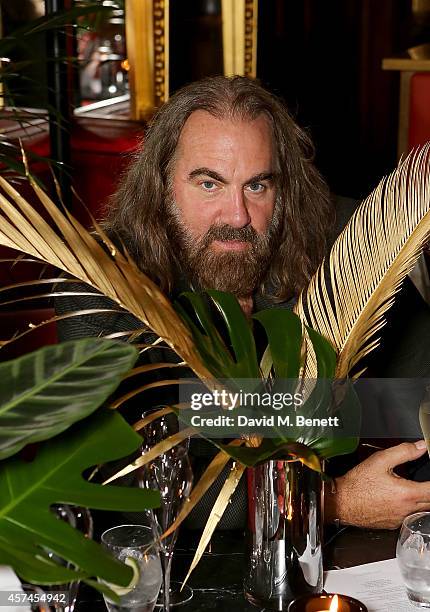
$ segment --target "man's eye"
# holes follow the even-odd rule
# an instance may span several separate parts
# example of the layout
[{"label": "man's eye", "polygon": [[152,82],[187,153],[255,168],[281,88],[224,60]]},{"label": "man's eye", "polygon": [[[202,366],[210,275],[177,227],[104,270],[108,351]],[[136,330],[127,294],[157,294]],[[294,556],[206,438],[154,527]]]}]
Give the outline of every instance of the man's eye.
[{"label": "man's eye", "polygon": [[254,193],[259,193],[263,191],[264,191],[265,187],[266,186],[261,183],[252,183],[248,185],[248,189]]},{"label": "man's eye", "polygon": [[201,183],[201,184],[204,189],[208,191],[212,191],[216,188],[216,184],[212,181],[205,181]]}]

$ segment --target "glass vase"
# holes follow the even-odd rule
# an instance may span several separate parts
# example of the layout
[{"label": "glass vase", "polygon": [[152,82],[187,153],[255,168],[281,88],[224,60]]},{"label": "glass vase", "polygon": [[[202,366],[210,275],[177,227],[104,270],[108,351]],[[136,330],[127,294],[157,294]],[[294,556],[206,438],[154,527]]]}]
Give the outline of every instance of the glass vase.
[{"label": "glass vase", "polygon": [[282,461],[272,460],[248,470],[249,538],[249,562],[244,586],[246,598],[255,605],[272,610],[285,611],[292,600],[301,595],[321,592],[323,583],[322,542],[322,484],[321,475],[297,461]]}]

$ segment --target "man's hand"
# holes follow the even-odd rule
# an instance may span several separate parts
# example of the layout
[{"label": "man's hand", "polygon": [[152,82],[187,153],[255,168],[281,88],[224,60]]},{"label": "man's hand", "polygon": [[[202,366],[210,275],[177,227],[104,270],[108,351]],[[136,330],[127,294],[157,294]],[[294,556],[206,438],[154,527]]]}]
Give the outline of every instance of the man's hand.
[{"label": "man's hand", "polygon": [[417,483],[403,478],[394,473],[394,468],[402,464],[420,458],[426,451],[426,442],[422,440],[415,443],[405,443],[377,452],[336,480],[336,492],[327,491],[325,509],[327,522],[331,522],[338,518],[342,524],[371,528],[381,528],[394,529],[400,526],[405,516],[418,511],[430,510],[430,482]]}]

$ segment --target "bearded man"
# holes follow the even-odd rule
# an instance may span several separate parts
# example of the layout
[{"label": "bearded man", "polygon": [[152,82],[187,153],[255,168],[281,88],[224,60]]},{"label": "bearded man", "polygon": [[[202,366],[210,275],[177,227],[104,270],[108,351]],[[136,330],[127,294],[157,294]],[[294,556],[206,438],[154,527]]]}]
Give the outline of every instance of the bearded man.
[{"label": "bearded man", "polygon": [[[295,123],[281,102],[255,82],[243,77],[215,77],[191,84],[178,92],[159,110],[108,208],[104,226],[114,240],[125,245],[141,269],[173,298],[184,289],[217,289],[234,293],[246,314],[272,306],[292,308],[299,293],[305,287],[326,253],[330,244],[352,213],[355,203],[339,198],[334,206],[327,187],[313,164],[313,147],[307,136]],[[378,452],[336,480],[336,491],[326,496],[326,520],[361,526],[394,528],[399,525],[405,516],[418,510],[430,509],[430,483],[419,483],[401,478],[393,472],[396,466],[421,457],[425,452],[425,443],[406,443]],[[100,314],[59,322],[60,339],[117,333],[142,327],[130,314]],[[109,307],[109,300],[99,297],[75,297],[56,301],[59,314],[84,309]],[[160,349],[145,352],[146,360],[155,362],[172,360],[172,356]]]}]

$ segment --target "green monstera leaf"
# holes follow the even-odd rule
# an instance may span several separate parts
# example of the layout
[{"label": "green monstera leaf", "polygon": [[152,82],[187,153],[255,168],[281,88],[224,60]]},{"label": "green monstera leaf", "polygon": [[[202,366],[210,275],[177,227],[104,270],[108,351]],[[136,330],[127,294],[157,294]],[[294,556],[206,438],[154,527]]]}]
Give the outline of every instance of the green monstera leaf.
[{"label": "green monstera leaf", "polygon": [[302,325],[300,319],[291,311],[284,309],[267,309],[253,315],[253,319],[258,320],[264,328],[267,335],[274,371],[277,378],[294,379],[298,377],[302,363],[301,349],[302,347]]},{"label": "green monstera leaf", "polygon": [[65,430],[76,421],[86,417],[99,407],[117,387],[124,374],[130,370],[137,358],[138,352],[136,348],[123,342],[96,338],[89,338],[45,347],[27,355],[0,364],[0,460],[10,456],[29,443],[45,440]]},{"label": "green monstera leaf", "polygon": [[[214,315],[205,296],[193,293],[182,294],[188,303],[188,308],[179,305],[178,309],[192,331],[196,345],[208,368],[225,385],[232,389],[244,388],[248,390],[262,392],[269,390],[274,395],[293,394],[303,382],[311,389],[305,396],[305,401],[296,412],[288,408],[291,419],[289,426],[279,425],[277,418],[274,425],[264,429],[264,438],[259,446],[253,445],[232,446],[224,443],[222,439],[209,436],[207,430],[197,432],[233,458],[250,467],[272,458],[299,459],[314,470],[321,471],[320,460],[355,451],[360,427],[360,405],[350,381],[338,381],[333,385],[336,367],[336,352],[328,341],[316,331],[305,327],[314,350],[318,369],[318,378],[314,381],[303,381],[300,377],[303,364],[303,327],[298,315],[286,309],[268,309],[254,314],[252,318],[260,324],[265,332],[268,344],[265,354],[268,358],[270,377],[266,379],[258,366],[257,352],[252,323],[246,319],[236,299],[232,295],[209,290],[207,294],[221,317],[224,327],[224,337],[218,330]],[[337,417],[340,428],[320,425],[321,420],[330,417]],[[175,409],[178,416],[190,426],[191,412]],[[297,424],[294,419],[297,414],[309,421],[305,426]],[[254,416],[263,416],[269,413],[254,406]],[[345,386],[339,394],[340,382]],[[216,416],[212,409],[209,416]]]},{"label": "green monstera leaf", "polygon": [[[18,457],[12,457],[0,462],[0,562],[11,566],[22,579],[38,584],[61,584],[72,580],[83,579],[96,586],[90,577],[98,577],[110,583],[126,586],[132,578],[132,569],[116,560],[97,543],[87,538],[80,532],[61,520],[50,510],[50,506],[57,503],[71,504],[96,509],[123,511],[139,511],[159,505],[159,492],[130,487],[104,486],[86,481],[82,472],[93,466],[124,457],[136,450],[141,443],[141,439],[118,413],[103,409],[51,440],[42,443],[35,459],[29,463]],[[65,567],[55,561],[55,555],[72,564],[75,569]]]},{"label": "green monstera leaf", "polygon": [[218,330],[214,320],[214,316],[204,295],[191,292],[185,292],[180,295],[181,302],[176,302],[175,307],[187,324],[191,331],[197,348],[208,369],[219,379],[230,379],[260,378],[255,342],[251,328],[234,295],[212,290],[207,293],[225,325],[229,341],[229,347]]}]

